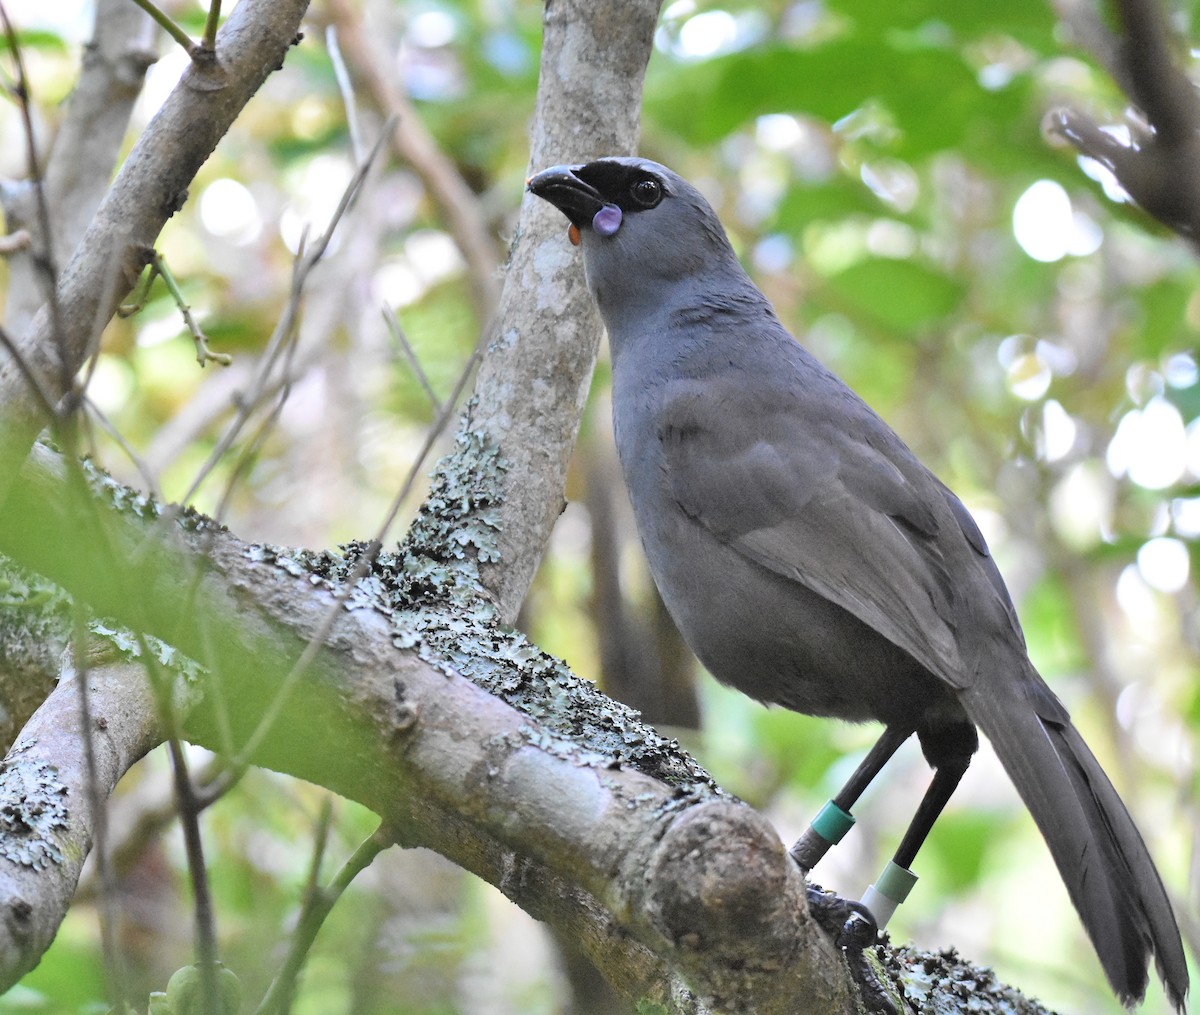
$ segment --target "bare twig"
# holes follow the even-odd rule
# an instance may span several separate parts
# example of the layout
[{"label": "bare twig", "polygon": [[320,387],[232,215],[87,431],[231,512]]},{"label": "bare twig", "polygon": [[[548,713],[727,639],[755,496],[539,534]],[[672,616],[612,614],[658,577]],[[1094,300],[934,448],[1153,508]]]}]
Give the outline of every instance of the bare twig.
[{"label": "bare twig", "polygon": [[121,449],[137,471],[142,480],[155,499],[160,501],[164,500],[152,469],[125,438],[94,401],[84,394],[83,402],[88,418],[94,420],[113,442]]},{"label": "bare twig", "polygon": [[[62,330],[61,305],[57,296],[58,270],[54,254],[49,207],[45,192],[41,162],[38,154],[31,107],[28,81],[18,37],[4,4],[0,1],[0,15],[15,70],[15,78],[11,88],[22,116],[29,181],[33,185],[38,228],[41,234],[39,251],[37,243],[33,248],[33,255],[48,306],[54,333],[61,336]],[[60,384],[64,391],[68,390],[73,373],[69,369],[64,350],[59,349]]]},{"label": "bare twig", "polygon": [[132,302],[117,306],[117,316],[125,318],[135,315],[143,309],[156,276],[161,277],[181,314],[195,344],[198,364],[203,368],[209,360],[228,367],[233,361],[231,355],[213,352],[208,345],[208,341],[195,319],[178,283],[162,255],[156,249],[148,253],[148,270],[144,282],[138,289]]},{"label": "bare twig", "polygon": [[498,259],[497,243],[488,228],[478,199],[424,125],[417,111],[396,82],[395,77],[364,32],[360,9],[346,0],[328,0],[326,8],[337,30],[341,50],[349,67],[364,83],[375,104],[390,119],[392,144],[397,155],[413,167],[444,216],[449,230],[467,263],[474,309],[480,325],[486,327],[494,315],[499,300]]},{"label": "bare twig", "polygon": [[150,0],[133,0],[133,2],[154,20],[166,33],[188,53],[189,57],[194,58],[198,46],[183,29],[168,15]]},{"label": "bare twig", "polygon": [[218,1012],[215,962],[217,958],[215,917],[198,817],[203,807],[198,802],[182,742],[179,720],[173,699],[174,677],[161,668],[140,628],[137,633],[141,659],[144,663],[154,699],[160,727],[165,733],[171,764],[174,789],[193,894],[196,965],[200,971],[201,994],[204,1002],[203,1011]]},{"label": "bare twig", "polygon": [[0,325],[0,343],[19,370],[37,399],[38,407],[46,420],[52,420],[58,417],[58,411],[53,402],[53,397],[40,376],[30,368],[20,350],[4,328]]},{"label": "bare twig", "polygon": [[326,29],[325,36],[326,46],[333,68],[346,115],[346,120],[353,154],[356,162],[360,163],[364,161],[365,151],[355,95],[349,72],[344,61],[337,39],[336,27],[330,24]]},{"label": "bare twig", "polygon": [[1148,117],[1161,144],[1172,147],[1190,144],[1200,124],[1200,106],[1194,85],[1175,64],[1159,0],[1119,0],[1115,5],[1124,35],[1120,49],[1122,61],[1128,70],[1131,87],[1130,97]]},{"label": "bare twig", "polygon": [[299,658],[282,681],[254,730],[218,780],[204,789],[203,799],[214,798],[228,792],[243,776],[282,713],[292,694],[321,651],[348,597],[362,579],[369,573],[377,558],[387,534],[410,494],[426,458],[452,417],[458,401],[478,361],[479,350],[478,346],[465,364],[452,393],[426,437],[376,533],[351,574],[335,593],[328,609]]},{"label": "bare twig", "polygon": [[207,50],[211,51],[215,50],[217,30],[219,25],[222,4],[220,0],[210,0],[202,38],[202,46]]},{"label": "bare twig", "polygon": [[235,417],[192,482],[182,499],[184,503],[190,502],[201,485],[230,447],[269,387],[271,374],[283,351],[291,346],[300,312],[300,302],[308,276],[324,254],[338,224],[349,207],[387,138],[386,127],[366,159],[358,168],[346,187],[327,227],[310,249],[302,244],[293,266],[290,298],[269,340],[255,379]]},{"label": "bare twig", "polygon": [[89,637],[86,606],[77,599],[72,608],[74,630],[71,647],[78,702],[86,778],[86,789],[92,824],[93,850],[101,888],[98,910],[102,951],[110,1000],[118,1010],[123,1010],[126,997],[126,979],[123,960],[117,937],[115,916],[116,884],[110,856],[106,793],[102,789],[92,732],[95,724],[90,702],[88,650]]},{"label": "bare twig", "polygon": [[[91,37],[76,85],[68,100],[44,160],[44,188],[52,219],[54,249],[61,255],[74,250],[106,192],[123,145],[132,111],[149,68],[158,59],[153,45],[156,31],[153,21],[128,0],[96,0]],[[12,258],[3,318],[13,337],[22,337],[45,298],[38,267],[30,253]],[[22,227],[35,237],[39,234],[31,184],[24,182],[15,187],[0,187],[0,195],[10,228]]]},{"label": "bare twig", "polygon": [[329,808],[327,802],[323,808],[304,898],[284,963],[256,1010],[256,1015],[284,1015],[290,1010],[298,978],[319,930],[337,902],[356,876],[370,865],[378,854],[394,843],[394,838],[382,824],[360,844],[337,872],[327,887],[322,888],[319,883],[319,869],[328,832]]},{"label": "bare twig", "polygon": [[[107,320],[141,273],[144,249],[152,248],[165,221],[178,207],[186,187],[248,101],[296,42],[298,26],[308,0],[241,0],[221,29],[220,87],[213,91],[214,79],[191,66],[139,139],[101,202],[60,279],[55,303],[61,307],[60,321],[44,309],[21,336],[14,336],[27,365],[59,399],[70,391],[61,382],[76,373],[91,350],[96,320]],[[34,397],[20,369],[5,360],[0,362],[0,428],[7,437],[0,449],[0,498],[6,495],[43,422],[33,407]]]},{"label": "bare twig", "polygon": [[428,377],[421,364],[420,360],[408,339],[393,308],[385,303],[381,309],[383,318],[391,338],[404,355],[420,385],[427,396],[436,412],[441,412],[442,404],[431,384]]}]

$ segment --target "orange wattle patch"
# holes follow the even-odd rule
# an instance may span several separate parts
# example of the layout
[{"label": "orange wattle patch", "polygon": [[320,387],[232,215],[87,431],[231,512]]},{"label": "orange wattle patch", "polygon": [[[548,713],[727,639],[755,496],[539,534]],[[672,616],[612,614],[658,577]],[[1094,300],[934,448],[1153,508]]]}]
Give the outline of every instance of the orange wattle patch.
[{"label": "orange wattle patch", "polygon": [[568,229],[568,237],[572,245],[579,246],[581,242],[581,237],[579,228],[575,225],[571,224]]}]

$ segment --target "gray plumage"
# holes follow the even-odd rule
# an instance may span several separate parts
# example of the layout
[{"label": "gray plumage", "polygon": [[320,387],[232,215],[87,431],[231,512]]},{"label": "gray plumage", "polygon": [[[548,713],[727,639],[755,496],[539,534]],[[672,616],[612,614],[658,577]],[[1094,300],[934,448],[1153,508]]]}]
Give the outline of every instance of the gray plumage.
[{"label": "gray plumage", "polygon": [[634,157],[547,169],[530,180],[530,190],[561,208],[581,235],[587,281],[607,328],[613,361],[613,413],[618,451],[651,571],[667,606],[692,650],[716,678],[758,699],[806,713],[914,730],[931,765],[967,763],[982,728],[1031,812],[1049,847],[1114,990],[1125,1003],[1143,998],[1152,954],[1173,1005],[1182,1009],[1189,979],[1176,923],[1161,881],[1131,818],[1058,699],[1032,667],[1012,602],[981,534],[963,505],[860,398],[793,339],[739,264],[714,213],[697,189],[661,165]]}]

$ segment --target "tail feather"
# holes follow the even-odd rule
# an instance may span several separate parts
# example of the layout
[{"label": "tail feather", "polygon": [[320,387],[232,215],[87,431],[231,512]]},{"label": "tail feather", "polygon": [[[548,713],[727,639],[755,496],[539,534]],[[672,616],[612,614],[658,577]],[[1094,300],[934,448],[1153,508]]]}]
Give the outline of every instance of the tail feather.
[{"label": "tail feather", "polygon": [[[1147,986],[1149,960],[1152,954],[1172,1006],[1182,1013],[1188,989],[1187,965],[1171,904],[1150,855],[1125,806],[1095,758],[1064,712],[1046,719],[1029,701],[1044,696],[1058,704],[1033,669],[1030,699],[1014,699],[977,686],[963,695],[968,714],[986,735],[1041,831],[1114,991],[1126,1005],[1142,1000]],[[1060,707],[1039,711],[1058,713]]]}]

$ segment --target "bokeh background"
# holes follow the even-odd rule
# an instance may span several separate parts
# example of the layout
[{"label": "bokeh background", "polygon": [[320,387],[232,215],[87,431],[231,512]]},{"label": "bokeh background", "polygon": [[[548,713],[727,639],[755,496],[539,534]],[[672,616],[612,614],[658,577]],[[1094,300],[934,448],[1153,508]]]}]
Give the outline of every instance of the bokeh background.
[{"label": "bokeh background", "polygon": [[[1200,726],[1196,537],[1200,534],[1200,279],[1195,252],[1136,211],[1102,168],[1053,143],[1041,128],[1047,110],[1071,105],[1127,136],[1125,99],[1043,0],[816,0],[713,3],[677,0],[665,5],[647,78],[641,151],[697,181],[719,211],[744,262],[795,332],[869,401],[964,500],[985,530],[1019,607],[1035,663],[1069,706],[1133,811],[1169,884],[1190,946],[1197,945],[1196,736]],[[522,195],[539,57],[541,5],[531,0],[314,0],[305,37],[222,143],[158,245],[216,350],[233,354],[233,366],[198,368],[178,311],[159,283],[143,313],[108,327],[90,385],[95,456],[126,481],[219,514],[242,537],[320,548],[373,533],[486,322],[478,286],[422,175],[389,151],[375,165],[306,289],[288,382],[211,468],[206,468],[288,298],[295,252],[323,228],[385,117],[351,49],[332,59],[330,38],[366,37],[376,71],[394,83],[475,197],[473,213],[492,239],[496,280]],[[790,842],[868,748],[877,732],[763,708],[717,686],[686,657],[650,587],[612,455],[603,354],[570,477],[569,500],[520,621],[538,642],[679,735],[724,786],[765,811]],[[491,1015],[614,1011],[562,943],[491,890],[433,855],[391,851],[361,877],[323,928],[294,1009],[304,1015]],[[986,747],[916,862],[921,882],[890,928],[895,939],[960,950],[1063,1012],[1118,1012],[1038,835]],[[224,957],[255,995],[274,974],[304,885],[325,792],[261,771],[203,816]],[[164,759],[151,756],[124,781],[112,806],[120,870],[120,934],[130,967],[147,992],[192,958],[188,883]],[[907,745],[858,807],[859,826],[814,873],[824,885],[856,897],[889,857],[929,777],[915,745]],[[0,1012],[105,1011],[94,880],[85,877],[77,904],[43,963],[0,1002]],[[92,5],[80,0],[5,0],[22,32],[40,142],[49,144],[90,33]],[[130,143],[180,76],[187,57],[164,41],[135,114]],[[375,823],[359,807],[334,799],[325,877]],[[0,177],[25,177],[22,126],[14,104],[0,103]],[[1183,65],[1192,69],[1195,4],[1169,4]],[[198,38],[205,11],[192,1],[163,5]],[[1156,985],[1144,1011],[1168,1010]],[[391,538],[419,506],[418,488]]]}]

